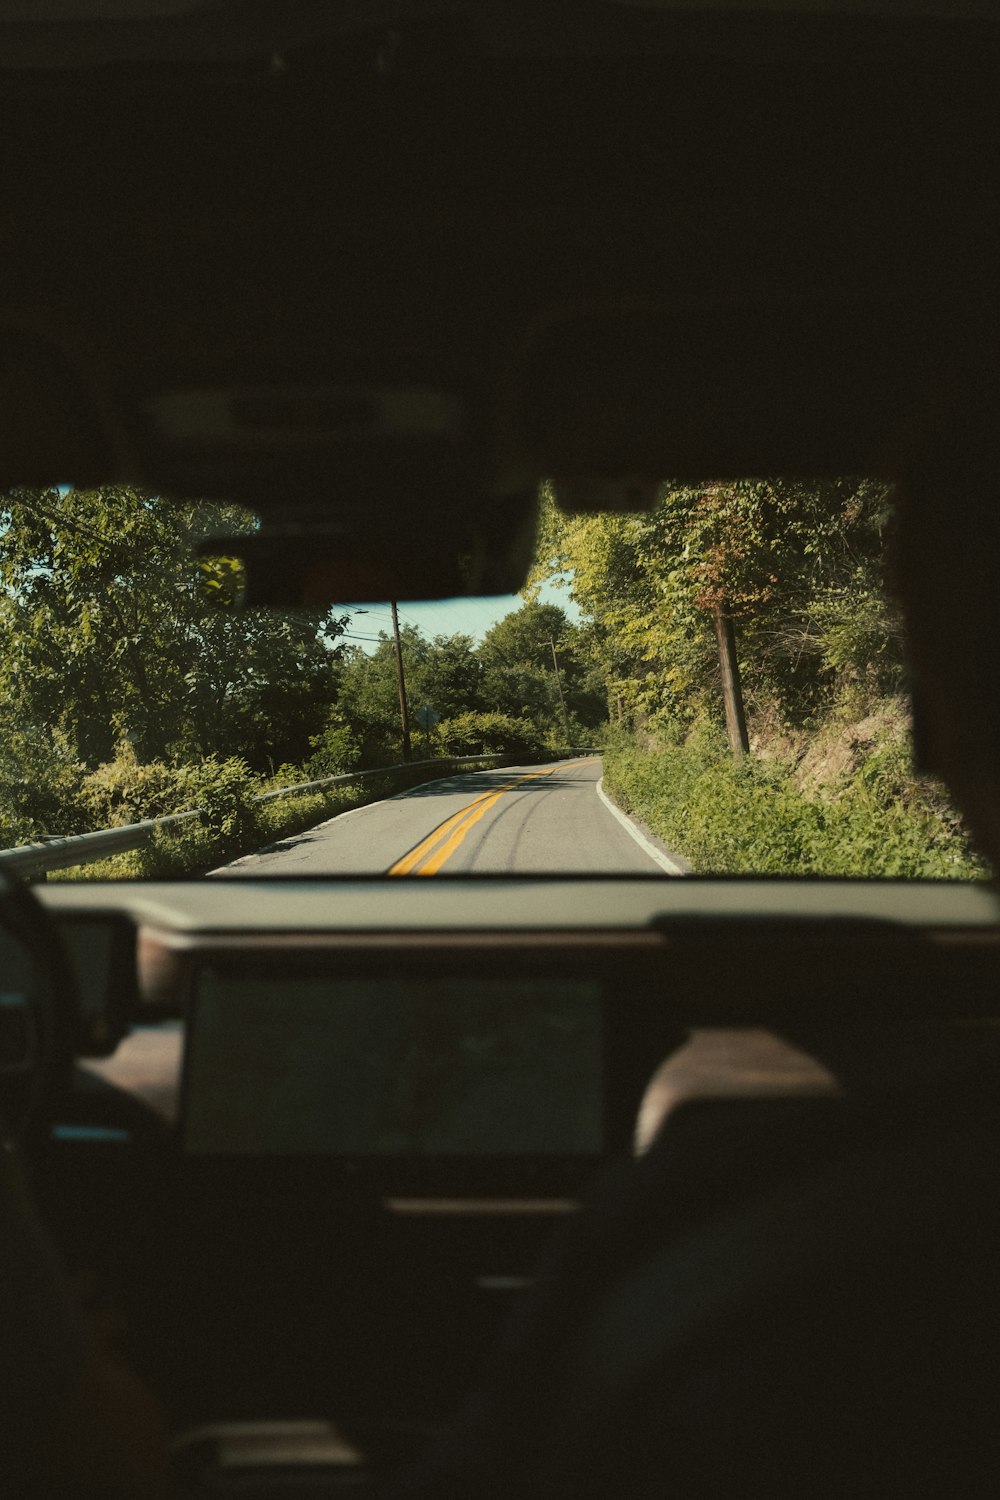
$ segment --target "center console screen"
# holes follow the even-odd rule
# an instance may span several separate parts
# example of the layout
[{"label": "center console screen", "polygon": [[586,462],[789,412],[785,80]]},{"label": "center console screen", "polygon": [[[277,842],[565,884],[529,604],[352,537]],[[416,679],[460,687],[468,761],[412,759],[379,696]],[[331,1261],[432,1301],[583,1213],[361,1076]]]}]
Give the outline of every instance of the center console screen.
[{"label": "center console screen", "polygon": [[185,1149],[194,1154],[381,1156],[572,1156],[598,1154],[603,1146],[602,1011],[600,985],[587,979],[387,976],[263,978],[206,969],[199,976],[187,1030],[182,1131]]}]

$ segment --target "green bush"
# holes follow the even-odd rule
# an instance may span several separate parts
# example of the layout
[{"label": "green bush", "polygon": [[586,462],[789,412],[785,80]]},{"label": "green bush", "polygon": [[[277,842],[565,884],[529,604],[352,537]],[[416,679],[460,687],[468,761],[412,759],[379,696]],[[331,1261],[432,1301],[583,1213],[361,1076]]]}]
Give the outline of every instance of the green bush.
[{"label": "green bush", "polygon": [[260,781],[241,758],[233,757],[223,760],[210,757],[198,763],[178,768],[179,781],[184,790],[187,806],[200,808],[205,816],[205,823],[223,853],[242,848],[259,834],[258,810],[254,800],[260,789]]},{"label": "green bush", "polygon": [[[176,874],[207,867],[261,841],[255,798],[261,783],[239,757],[220,761],[213,756],[195,764],[170,765],[161,761],[141,763],[130,745],[119,745],[114,759],[84,776],[79,797],[84,829],[116,827],[196,808],[204,814],[202,827],[192,823],[175,830],[162,830],[148,848],[117,857],[122,875]],[[112,871],[120,871],[117,862],[111,861]]]},{"label": "green bush", "polygon": [[275,800],[257,806],[258,839],[255,848],[261,848],[285,838],[291,837],[353,806],[359,805],[364,796],[362,785],[337,787],[325,792],[313,792]]},{"label": "green bush", "polygon": [[317,779],[325,776],[345,773],[356,767],[360,756],[361,747],[353,730],[337,709],[330,711],[322,732],[310,738],[309,742],[312,753],[307,763],[308,779]]},{"label": "green bush", "polygon": [[86,827],[94,829],[116,827],[182,810],[194,805],[188,800],[188,792],[179,769],[162,761],[140,762],[131,743],[119,743],[114,759],[99,766],[84,777],[79,798],[86,814]]},{"label": "green bush", "polygon": [[868,785],[860,774],[829,799],[809,797],[796,789],[785,766],[714,756],[702,743],[646,753],[633,746],[613,746],[605,756],[604,785],[621,806],[641,818],[670,846],[686,857],[697,873],[853,876],[916,878],[978,878],[985,872],[968,848],[954,815],[912,788],[907,799],[893,795],[898,773],[895,753],[877,752]]},{"label": "green bush", "polygon": [[113,760],[98,767],[84,778],[79,799],[86,813],[86,827],[94,828],[116,827],[189,809],[201,809],[210,838],[225,852],[250,840],[258,833],[254,799],[261,784],[242,759],[236,757],[221,761],[213,756],[194,764],[170,765],[160,761],[140,763],[131,745],[121,744]]},{"label": "green bush", "polygon": [[550,752],[537,728],[527,720],[496,712],[469,712],[443,721],[436,727],[441,753],[452,756],[497,754],[524,761],[541,758]]}]

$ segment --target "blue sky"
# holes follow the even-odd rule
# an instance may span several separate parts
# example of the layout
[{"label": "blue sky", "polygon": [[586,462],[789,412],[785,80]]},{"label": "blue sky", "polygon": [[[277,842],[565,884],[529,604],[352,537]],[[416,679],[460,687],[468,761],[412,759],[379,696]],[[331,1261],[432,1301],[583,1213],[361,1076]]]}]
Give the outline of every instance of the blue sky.
[{"label": "blue sky", "polygon": [[[477,598],[464,597],[434,601],[401,601],[398,606],[400,624],[415,624],[428,639],[438,635],[468,634],[478,641],[498,620],[519,609],[523,602],[518,594]],[[391,633],[391,616],[388,601],[341,606],[351,617],[346,640],[370,653],[375,649],[380,632]],[[560,605],[572,621],[580,619],[580,611],[570,598],[568,588],[559,589],[547,582],[540,591],[539,599]]]}]

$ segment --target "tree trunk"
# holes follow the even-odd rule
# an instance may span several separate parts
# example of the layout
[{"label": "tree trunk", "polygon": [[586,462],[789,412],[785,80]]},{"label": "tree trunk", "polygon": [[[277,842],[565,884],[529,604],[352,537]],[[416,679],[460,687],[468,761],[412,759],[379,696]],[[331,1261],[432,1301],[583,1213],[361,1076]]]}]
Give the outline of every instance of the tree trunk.
[{"label": "tree trunk", "polygon": [[717,604],[714,610],[716,636],[718,647],[729,748],[735,758],[740,759],[749,752],[749,745],[740,676],[736,652],[735,634],[732,619],[722,606]]}]

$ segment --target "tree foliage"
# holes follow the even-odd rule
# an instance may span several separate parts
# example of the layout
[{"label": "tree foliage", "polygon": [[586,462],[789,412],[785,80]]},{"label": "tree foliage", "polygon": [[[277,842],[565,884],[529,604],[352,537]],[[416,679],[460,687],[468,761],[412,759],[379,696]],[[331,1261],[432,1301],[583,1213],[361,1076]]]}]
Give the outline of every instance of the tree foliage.
[{"label": "tree foliage", "polygon": [[[343,722],[362,747],[362,758],[373,765],[401,754],[401,726],[398,681],[394,644],[390,636],[382,632],[376,649],[369,655],[356,646],[344,650],[340,681],[339,710]],[[470,636],[460,634],[428,640],[414,625],[404,624],[399,631],[408,699],[411,712],[427,702],[442,718],[480,707],[481,666]]]},{"label": "tree foliage", "polygon": [[227,611],[214,608],[201,591],[195,547],[202,535],[251,529],[254,519],[235,507],[176,506],[129,488],[92,490],[14,491],[0,508],[0,624],[7,647],[0,665],[0,704],[6,719],[61,738],[88,768],[113,760],[118,744],[130,745],[139,762],[239,755],[256,767],[302,757],[317,719],[336,693],[335,659],[330,649],[341,627],[336,620],[314,616]]},{"label": "tree foliage", "polygon": [[656,507],[647,514],[563,517],[546,497],[533,582],[570,576],[572,594],[591,623],[579,639],[605,677],[614,707],[688,720],[717,700],[717,661],[713,622],[714,606],[722,605],[735,619],[746,692],[759,704],[775,704],[783,716],[799,722],[855,683],[883,692],[899,685],[903,634],[884,581],[885,536],[891,513],[887,486],[871,480],[838,479],[814,484],[778,480],[662,486]]},{"label": "tree foliage", "polygon": [[498,621],[485,636],[479,651],[484,665],[483,698],[489,710],[515,717],[526,714],[534,723],[546,725],[563,744],[567,737],[561,704],[565,701],[569,722],[569,739],[576,741],[606,717],[606,695],[603,682],[581,647],[581,631],[558,605],[529,599],[522,608]]}]

